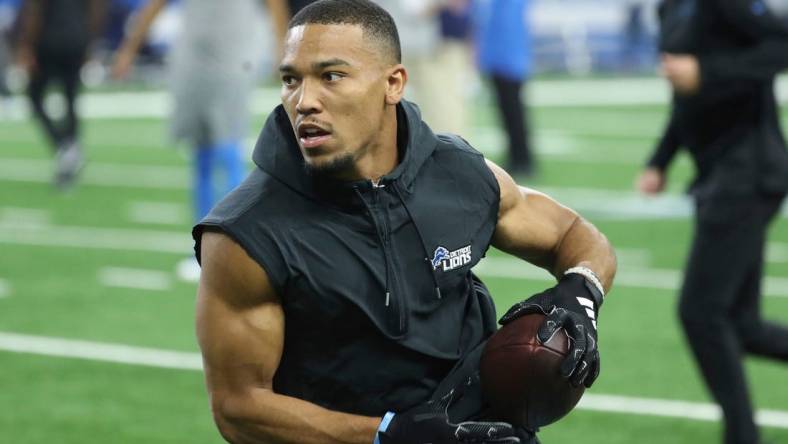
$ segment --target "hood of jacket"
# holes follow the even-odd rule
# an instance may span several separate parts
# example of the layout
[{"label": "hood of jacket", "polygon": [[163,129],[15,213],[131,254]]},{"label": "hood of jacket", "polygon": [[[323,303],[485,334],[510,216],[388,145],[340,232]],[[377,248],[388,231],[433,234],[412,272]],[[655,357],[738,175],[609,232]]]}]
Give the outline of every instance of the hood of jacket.
[{"label": "hood of jacket", "polygon": [[[318,178],[308,173],[290,121],[282,105],[278,105],[269,116],[258,139],[253,154],[253,160],[258,167],[281,182],[308,198],[344,205],[358,204],[355,189],[369,189],[372,185],[370,180],[344,181]],[[403,100],[397,107],[397,143],[399,151],[399,164],[391,171],[380,179],[380,185],[395,183],[399,189],[406,193],[412,192],[412,185],[422,165],[432,154],[438,142],[437,138],[428,126],[422,121],[420,111],[415,104]]]}]

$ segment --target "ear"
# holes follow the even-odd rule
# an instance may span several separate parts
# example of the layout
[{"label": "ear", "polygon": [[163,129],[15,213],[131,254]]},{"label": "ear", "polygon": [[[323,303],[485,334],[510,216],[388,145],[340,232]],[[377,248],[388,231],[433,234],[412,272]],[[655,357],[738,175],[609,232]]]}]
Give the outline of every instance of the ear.
[{"label": "ear", "polygon": [[408,78],[408,74],[405,68],[402,64],[398,64],[391,67],[387,72],[386,94],[385,98],[388,105],[395,105],[399,103],[403,97],[405,88]]}]

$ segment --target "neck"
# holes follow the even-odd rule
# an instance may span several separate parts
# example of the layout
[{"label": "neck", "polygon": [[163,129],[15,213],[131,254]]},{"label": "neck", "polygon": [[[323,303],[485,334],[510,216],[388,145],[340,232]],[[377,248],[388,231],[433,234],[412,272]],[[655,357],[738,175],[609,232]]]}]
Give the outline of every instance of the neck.
[{"label": "neck", "polygon": [[356,160],[355,165],[356,180],[365,179],[377,182],[381,177],[389,173],[395,169],[398,163],[399,157],[397,141],[397,120],[396,107],[392,106],[386,112],[375,142],[367,147],[361,156]]}]

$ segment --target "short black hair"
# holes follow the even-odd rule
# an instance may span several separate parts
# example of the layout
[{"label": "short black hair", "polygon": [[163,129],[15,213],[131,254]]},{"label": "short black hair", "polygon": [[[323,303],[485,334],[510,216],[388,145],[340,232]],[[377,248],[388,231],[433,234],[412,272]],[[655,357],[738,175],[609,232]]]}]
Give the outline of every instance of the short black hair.
[{"label": "short black hair", "polygon": [[379,41],[389,53],[394,63],[401,63],[401,47],[397,27],[391,15],[384,8],[369,0],[319,0],[302,9],[292,18],[288,26],[288,30],[301,25],[312,24],[335,25],[341,24],[360,25],[363,29],[365,34]]}]

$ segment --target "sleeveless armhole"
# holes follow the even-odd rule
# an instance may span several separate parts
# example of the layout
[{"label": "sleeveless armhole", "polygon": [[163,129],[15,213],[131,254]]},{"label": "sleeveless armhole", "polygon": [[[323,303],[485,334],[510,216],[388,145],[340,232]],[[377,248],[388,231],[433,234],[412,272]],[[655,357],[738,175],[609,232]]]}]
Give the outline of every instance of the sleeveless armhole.
[{"label": "sleeveless armhole", "polygon": [[265,175],[258,170],[254,170],[247,179],[214,207],[208,215],[193,228],[192,233],[196,260],[201,261],[201,236],[205,230],[218,231],[230,237],[256,262],[263,268],[277,294],[281,296],[288,278],[288,269],[284,255],[285,238],[275,229],[276,224],[267,217],[270,213],[262,204],[268,201],[262,190],[261,182]]},{"label": "sleeveless armhole", "polygon": [[201,236],[204,231],[215,231],[223,233],[235,241],[265,272],[278,296],[284,295],[283,290],[287,281],[287,268],[282,254],[273,235],[256,229],[254,233],[241,229],[232,223],[213,221],[205,219],[192,230],[195,241],[195,255],[199,263],[201,259]]},{"label": "sleeveless armhole", "polygon": [[453,145],[461,150],[480,157],[481,163],[480,173],[485,179],[494,194],[494,201],[493,205],[495,224],[497,227],[498,217],[500,210],[500,195],[501,193],[500,186],[497,179],[492,171],[487,165],[484,155],[473,147],[469,142],[459,135],[448,133],[442,133],[438,136],[444,136],[448,138]]}]

